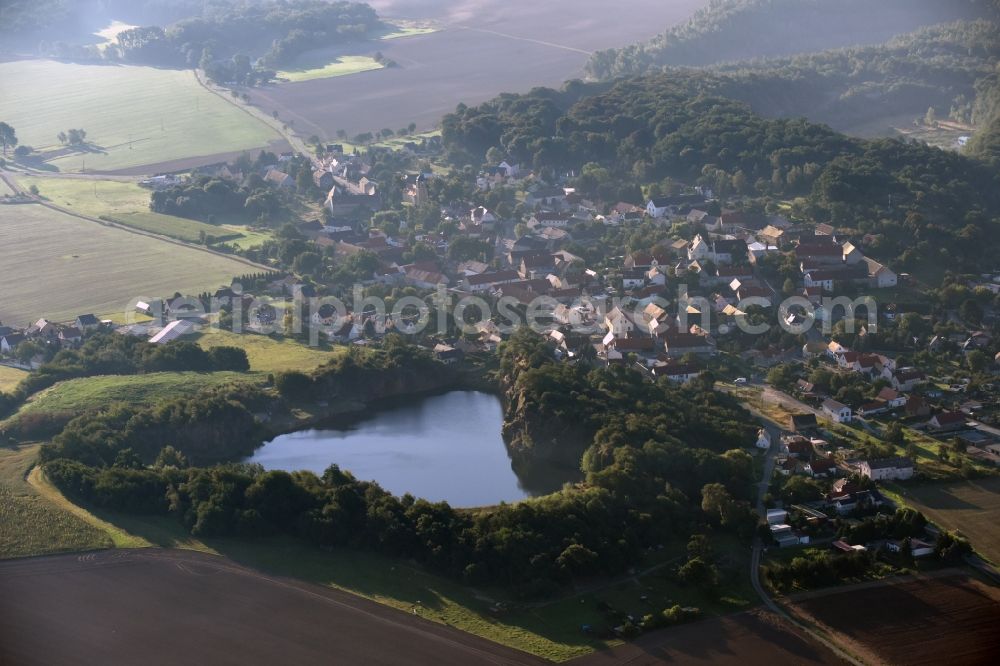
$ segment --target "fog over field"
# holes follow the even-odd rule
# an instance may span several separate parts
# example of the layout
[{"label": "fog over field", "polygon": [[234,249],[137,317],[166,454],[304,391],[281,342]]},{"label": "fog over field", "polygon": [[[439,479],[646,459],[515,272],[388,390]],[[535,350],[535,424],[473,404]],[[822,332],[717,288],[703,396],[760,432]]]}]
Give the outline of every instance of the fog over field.
[{"label": "fog over field", "polygon": [[340,128],[352,133],[402,126],[414,121],[421,129],[431,128],[459,103],[475,104],[494,97],[498,92],[524,92],[536,86],[560,86],[564,81],[583,76],[583,68],[592,51],[651,37],[668,26],[685,21],[705,0],[628,0],[620,3],[595,0],[548,2],[521,0],[498,4],[475,0],[389,0],[371,3],[386,19],[432,20],[441,29],[435,33],[365,45],[341,53],[371,55],[379,51],[400,67],[336,78],[270,86],[255,90],[250,96],[266,111],[276,110],[284,118],[294,118],[299,129],[331,136]]}]

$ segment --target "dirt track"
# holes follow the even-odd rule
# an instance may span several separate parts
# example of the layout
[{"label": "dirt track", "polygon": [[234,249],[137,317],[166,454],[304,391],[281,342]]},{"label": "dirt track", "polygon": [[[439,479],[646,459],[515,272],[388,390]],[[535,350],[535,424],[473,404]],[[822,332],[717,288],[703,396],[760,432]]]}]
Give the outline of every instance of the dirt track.
[{"label": "dirt track", "polygon": [[375,664],[543,664],[537,658],[342,592],[286,579],[270,577],[220,558],[187,551],[117,550],[89,554],[46,557],[0,562],[0,662],[3,666],[82,664]]}]

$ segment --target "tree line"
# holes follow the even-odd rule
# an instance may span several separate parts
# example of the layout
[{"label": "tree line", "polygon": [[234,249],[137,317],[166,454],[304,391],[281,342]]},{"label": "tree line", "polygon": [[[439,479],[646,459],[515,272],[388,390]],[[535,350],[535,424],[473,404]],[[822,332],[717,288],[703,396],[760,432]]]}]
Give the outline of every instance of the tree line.
[{"label": "tree line", "polygon": [[[324,547],[347,546],[415,559],[426,566],[470,583],[507,585],[522,595],[539,595],[576,578],[619,573],[636,562],[646,549],[688,536],[697,526],[712,522],[750,538],[757,521],[749,506],[753,474],[750,456],[742,451],[719,452],[727,446],[747,443],[730,432],[747,417],[738,407],[718,402],[707,385],[673,390],[620,372],[592,376],[606,396],[624,396],[605,408],[620,420],[628,417],[628,395],[651,406],[638,419],[662,410],[664,418],[651,427],[627,428],[618,438],[607,433],[601,442],[602,456],[589,465],[586,482],[542,498],[487,509],[457,511],[444,503],[431,503],[408,496],[396,497],[334,465],[319,476],[306,472],[266,472],[255,466],[224,464],[208,467],[187,466],[245,450],[253,439],[252,411],[269,408],[267,396],[250,389],[228,388],[151,409],[117,408],[75,420],[42,451],[46,473],[70,497],[117,510],[173,515],[197,536],[290,534]],[[398,384],[399,370],[423,375],[439,363],[399,341],[371,355],[345,356],[306,377],[308,385],[297,388],[323,397],[333,391],[375,392]],[[502,353],[503,371],[518,374],[556,364],[537,335],[522,331]],[[597,404],[584,402],[576,413],[568,411],[559,418],[593,421]],[[723,426],[710,416],[695,424],[693,414],[702,409],[716,412]],[[544,402],[549,399],[530,393],[522,398]]]}]

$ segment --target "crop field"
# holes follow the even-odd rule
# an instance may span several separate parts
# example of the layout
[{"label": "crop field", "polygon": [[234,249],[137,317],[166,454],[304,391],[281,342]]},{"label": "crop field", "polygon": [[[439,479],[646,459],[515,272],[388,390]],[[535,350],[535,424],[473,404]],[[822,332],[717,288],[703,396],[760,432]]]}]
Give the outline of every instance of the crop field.
[{"label": "crop field", "polygon": [[[75,64],[44,60],[20,60],[0,63],[0,116],[16,129],[20,142],[50,155],[47,166],[63,171],[110,171],[186,158],[262,148],[280,138],[273,129],[200,86],[192,71],[158,69],[149,67]],[[79,127],[86,130],[88,145],[83,152],[61,146],[57,139],[58,132]]]},{"label": "crop field", "polygon": [[309,56],[313,62],[300,62],[293,68],[276,72],[279,78],[294,82],[342,76],[380,69],[384,66],[371,57],[346,55],[333,58],[329,60],[321,56],[321,52],[315,52]]},{"label": "crop field", "polygon": [[[344,55],[373,56],[377,50],[400,66],[356,75],[266,86],[250,92],[253,103],[267,113],[277,111],[281,118],[295,119],[297,132],[307,135],[314,133],[332,140],[339,128],[353,134],[387,128],[397,129],[413,122],[421,129],[436,128],[443,114],[453,111],[458,103],[477,104],[504,92],[526,92],[536,86],[560,86],[568,79],[580,77],[590,52],[649,38],[687,17],[703,3],[698,0],[638,0],[627,3],[609,3],[602,0],[579,0],[568,18],[558,4],[516,0],[491,8],[473,0],[386,0],[372,5],[390,19],[395,16],[433,21],[442,28],[435,32],[359,45]],[[559,25],[555,35],[547,26]]]},{"label": "crop field", "polygon": [[928,519],[946,529],[957,531],[969,539],[978,552],[995,564],[1000,564],[1000,477],[936,484],[930,484],[895,488],[906,503],[922,512]]},{"label": "crop field", "polygon": [[28,374],[26,371],[8,366],[0,365],[0,392],[8,392],[15,388],[20,381]]},{"label": "crop field", "polygon": [[9,325],[29,323],[43,316],[56,321],[71,320],[80,313],[92,312],[99,315],[124,311],[132,299],[168,295],[175,292],[194,293],[218,286],[252,269],[246,263],[185,246],[84,220],[33,204],[0,206],[0,263],[6,274],[20,276],[8,284],[0,294],[0,320]]},{"label": "crop field", "polygon": [[26,188],[35,185],[42,196],[55,205],[92,217],[105,217],[124,225],[189,242],[199,242],[202,233],[229,242],[239,242],[250,240],[236,230],[175,216],[156,213],[149,210],[150,191],[135,183],[123,181],[33,177],[19,177],[20,184]]},{"label": "crop field", "polygon": [[844,637],[871,663],[905,664],[914,666],[946,663],[954,665],[991,663],[1000,647],[1000,633],[996,628],[1000,618],[1000,590],[962,575],[876,585],[821,594],[796,602],[797,608],[834,632]]},{"label": "crop field", "polygon": [[531,656],[426,620],[330,589],[270,577],[221,557],[175,551],[132,550],[101,553],[81,559],[65,556],[0,564],[0,623],[5,629],[5,639],[0,646],[0,662],[24,664],[78,663],[81,653],[94,663],[330,663],[332,654],[337,663],[398,663],[401,653],[408,664],[451,666],[481,663],[499,663],[523,666],[546,663]]}]

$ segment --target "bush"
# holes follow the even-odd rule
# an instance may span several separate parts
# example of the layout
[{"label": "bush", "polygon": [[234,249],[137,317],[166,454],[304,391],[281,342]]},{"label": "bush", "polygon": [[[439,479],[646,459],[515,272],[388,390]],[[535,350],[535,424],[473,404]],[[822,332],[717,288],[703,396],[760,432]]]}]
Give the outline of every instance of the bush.
[{"label": "bush", "polygon": [[281,395],[287,399],[298,400],[307,398],[310,394],[314,386],[313,380],[304,373],[292,371],[278,373],[275,377],[275,386]]}]

